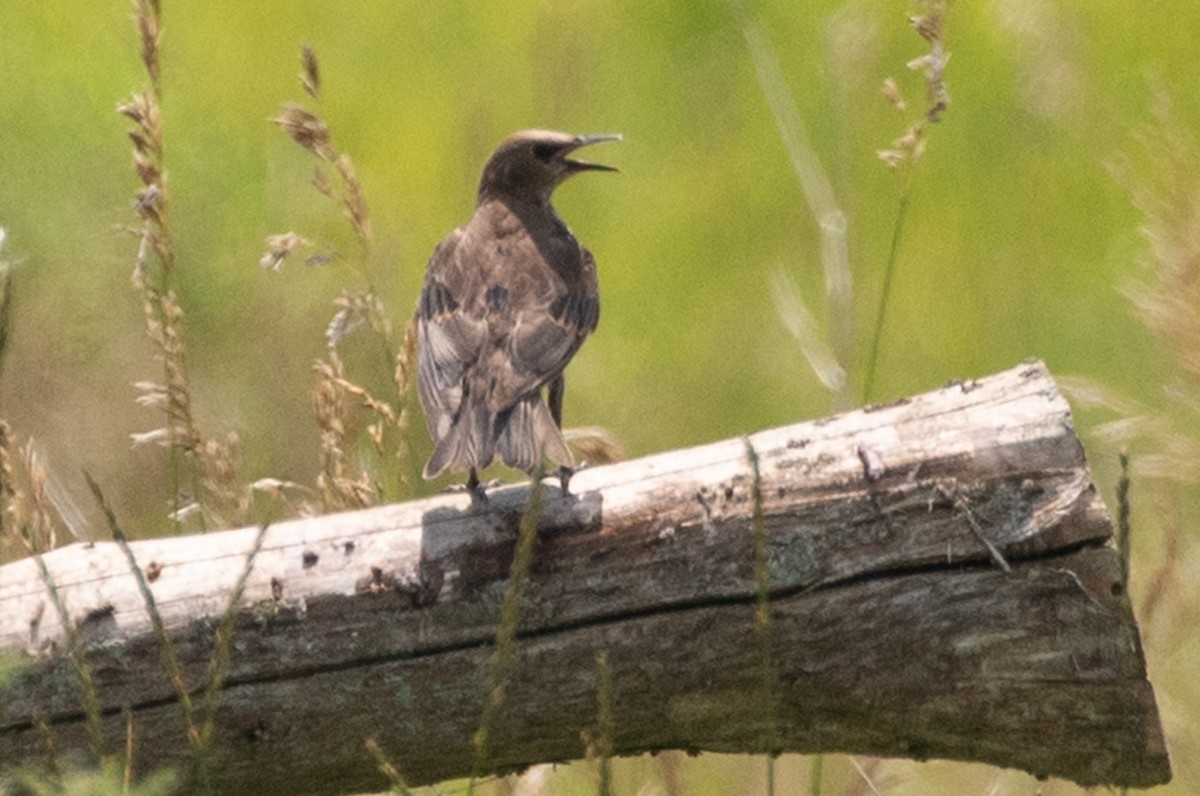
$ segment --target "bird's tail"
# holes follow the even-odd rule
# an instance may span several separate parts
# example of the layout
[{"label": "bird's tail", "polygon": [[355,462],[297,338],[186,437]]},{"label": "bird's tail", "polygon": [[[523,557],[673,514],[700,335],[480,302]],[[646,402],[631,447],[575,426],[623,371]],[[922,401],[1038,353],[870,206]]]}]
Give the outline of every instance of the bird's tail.
[{"label": "bird's tail", "polygon": [[496,425],[495,452],[506,465],[529,473],[533,472],[544,458],[552,463],[569,467],[573,465],[573,459],[561,432],[555,423],[545,402],[540,395],[536,393],[525,398],[497,418]]},{"label": "bird's tail", "polygon": [[434,450],[423,471],[423,477],[428,480],[436,477],[445,470],[459,472],[474,468],[481,471],[493,461],[495,446],[493,429],[494,417],[483,403],[470,402],[455,418],[449,429],[437,442]]},{"label": "bird's tail", "polygon": [[422,473],[425,479],[433,479],[446,469],[453,471],[483,470],[497,457],[509,466],[532,474],[543,457],[555,464],[572,466],[573,458],[541,395],[533,394],[498,415],[493,415],[483,403],[469,406],[456,418],[447,432],[438,442]]}]

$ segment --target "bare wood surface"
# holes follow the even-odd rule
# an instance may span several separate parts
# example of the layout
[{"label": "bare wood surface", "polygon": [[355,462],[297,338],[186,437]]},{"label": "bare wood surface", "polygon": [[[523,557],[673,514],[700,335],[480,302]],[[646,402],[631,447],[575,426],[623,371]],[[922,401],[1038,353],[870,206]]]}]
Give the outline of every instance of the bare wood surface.
[{"label": "bare wood surface", "polygon": [[[1171,776],[1159,719],[1111,536],[1110,516],[1097,495],[1063,397],[1040,362],[883,406],[581,472],[565,496],[548,482],[511,671],[492,724],[486,772],[584,756],[580,730],[598,728],[597,655],[603,651],[611,668],[612,748],[617,755],[672,748],[741,752],[822,751],[982,761],[1090,784],[1152,786]],[[498,618],[529,486],[493,490],[488,507],[474,507],[464,493],[276,525],[267,529],[246,590],[217,718],[212,768],[216,792],[321,794],[376,789],[384,784],[362,742],[374,735],[412,785],[471,774],[476,754],[471,743],[486,699]],[[54,550],[43,560],[87,647],[111,749],[124,743],[126,705],[133,713],[140,771],[188,760],[183,717],[127,560],[113,543]],[[0,689],[0,769],[41,760],[45,743],[34,717],[47,720],[62,751],[87,749],[77,675],[65,653],[65,636],[34,560],[0,566],[0,654],[19,652],[30,664]],[[202,693],[217,623],[257,529],[132,543],[193,693]],[[754,618],[758,589],[753,512],[760,493],[770,602],[766,626]]]}]

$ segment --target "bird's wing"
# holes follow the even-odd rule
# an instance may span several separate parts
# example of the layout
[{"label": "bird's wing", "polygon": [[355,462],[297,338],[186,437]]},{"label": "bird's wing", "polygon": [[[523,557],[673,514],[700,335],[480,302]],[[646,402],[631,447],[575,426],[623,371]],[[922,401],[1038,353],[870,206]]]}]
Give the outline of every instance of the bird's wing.
[{"label": "bird's wing", "polygon": [[[596,328],[599,316],[599,299],[594,278],[572,285],[558,285],[544,296],[545,301],[528,312],[522,312],[515,319],[506,353],[509,366],[504,378],[498,381],[491,400],[492,406],[498,409],[515,403],[522,395],[539,388],[549,380],[561,373],[587,336]],[[585,272],[594,275],[594,264],[591,253],[581,247]]]},{"label": "bird's wing", "polygon": [[459,244],[464,234],[460,227],[445,238],[435,250],[429,263],[418,307],[418,388],[431,436],[436,440],[441,439],[448,431],[462,401],[464,371],[476,361],[486,339],[487,327],[485,321],[467,314],[465,297],[455,294],[467,288],[455,276],[461,274]]}]

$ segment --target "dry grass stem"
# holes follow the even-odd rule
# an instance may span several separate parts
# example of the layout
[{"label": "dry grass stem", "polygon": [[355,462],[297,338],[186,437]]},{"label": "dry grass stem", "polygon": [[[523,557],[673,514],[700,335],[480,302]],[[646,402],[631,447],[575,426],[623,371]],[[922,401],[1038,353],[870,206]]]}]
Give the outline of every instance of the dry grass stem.
[{"label": "dry grass stem", "polygon": [[[364,188],[356,173],[349,155],[338,150],[335,146],[330,128],[318,115],[295,103],[285,103],[279,116],[272,120],[300,146],[331,166],[338,179],[334,182],[319,168],[313,178],[314,187],[338,204],[347,218],[362,248],[364,257],[369,253],[371,240],[371,221]],[[313,70],[312,75],[301,73],[300,82],[313,99],[319,99],[319,91],[313,92],[310,80],[317,79],[315,53],[307,46],[302,53],[302,63],[311,63]]]},{"label": "dry grass stem", "polygon": [[[334,301],[335,313],[326,331],[327,355],[313,366],[317,377],[311,399],[320,436],[320,470],[316,482],[324,510],[362,507],[376,502],[382,493],[378,478],[350,457],[355,441],[350,429],[363,428],[378,456],[385,456],[389,437],[395,440],[396,458],[407,458],[408,402],[415,358],[413,325],[407,327],[398,354],[394,354],[394,334],[392,323],[374,287],[368,266],[372,238],[371,219],[364,188],[347,153],[337,150],[329,125],[314,112],[294,103],[286,103],[274,122],[298,144],[325,164],[317,169],[311,183],[342,210],[361,249],[355,265],[366,284],[365,292],[345,292]],[[396,393],[395,399],[382,399],[347,375],[338,347],[365,324],[383,344]],[[268,237],[266,251],[260,259],[261,266],[277,271],[293,251],[313,245],[304,236],[291,232]],[[300,85],[313,100],[321,99],[319,62],[313,49],[306,45],[301,49]],[[328,251],[310,257],[306,262],[320,265],[333,259]],[[363,409],[374,418],[364,423],[355,423],[354,412]]]},{"label": "dry grass stem", "polygon": [[394,358],[394,365],[392,369],[393,383],[399,403],[400,410],[396,418],[396,438],[397,442],[395,455],[398,461],[406,461],[409,456],[407,438],[410,416],[410,400],[416,361],[416,317],[414,313],[405,328],[399,349]]},{"label": "dry grass stem", "polygon": [[1200,159],[1200,147],[1191,132],[1176,121],[1166,99],[1159,98],[1156,124],[1144,130],[1139,137],[1140,152],[1130,153],[1113,165],[1113,172],[1126,186],[1144,219],[1142,231],[1149,245],[1149,255],[1144,261],[1145,278],[1124,288],[1144,324],[1158,335],[1167,350],[1174,353],[1181,371],[1188,381],[1186,393],[1195,398],[1200,380]]},{"label": "dry grass stem", "polygon": [[474,766],[468,793],[473,793],[475,782],[484,770],[490,751],[490,735],[496,714],[505,700],[505,691],[516,656],[516,641],[520,609],[528,580],[544,497],[544,471],[541,466],[531,476],[528,501],[519,523],[517,543],[510,569],[508,582],[501,608],[494,649],[490,659],[486,678],[487,686],[479,727],[472,739],[475,755]]},{"label": "dry grass stem", "polygon": [[[909,209],[914,169],[926,152],[929,126],[938,122],[949,105],[949,94],[944,75],[949,58],[942,41],[945,15],[949,6],[949,0],[924,0],[920,4],[925,13],[909,18],[910,24],[929,46],[930,51],[906,63],[907,69],[924,72],[926,102],[921,116],[907,125],[900,137],[894,140],[891,148],[877,151],[878,157],[898,175],[900,196],[887,259],[865,372],[863,402],[872,401],[876,375],[901,243]],[[903,113],[908,109],[896,79],[889,77],[883,82],[882,93],[890,104]]]},{"label": "dry grass stem", "polygon": [[44,552],[54,549],[57,545],[57,534],[54,518],[57,513],[50,500],[47,489],[47,472],[32,440],[28,440],[22,451],[25,474],[27,478],[29,509],[28,530],[30,538],[30,552]]},{"label": "dry grass stem", "polygon": [[874,772],[880,767],[881,761],[877,758],[871,758],[865,767],[851,754],[848,758],[856,771],[859,777],[847,792],[847,796],[855,796],[859,794],[875,796],[884,796],[884,792],[879,788],[873,780]]},{"label": "dry grass stem", "polygon": [[103,730],[101,720],[101,703],[93,674],[75,624],[71,617],[54,579],[49,571],[41,554],[34,553],[33,558],[59,619],[67,644],[67,651],[78,678],[90,749],[94,759],[101,762],[106,756]]},{"label": "dry grass stem", "polygon": [[55,494],[60,488],[48,469],[35,441],[29,440],[19,447],[14,431],[6,421],[0,421],[0,560],[14,560],[28,555],[45,553],[59,546],[61,529],[67,525]]},{"label": "dry grass stem", "polygon": [[1138,455],[1131,457],[1130,472],[1131,478],[1143,478],[1179,484],[1193,484],[1200,480],[1200,439],[1195,435],[1194,425],[1200,418],[1200,413],[1186,403],[1176,402],[1175,411],[1154,408],[1145,403],[1130,399],[1089,379],[1078,377],[1059,377],[1064,391],[1078,408],[1096,410],[1114,417],[1110,420],[1098,423],[1091,428],[1091,436],[1114,448],[1136,451]]},{"label": "dry grass stem", "polygon": [[391,793],[406,796],[411,793],[399,770],[378,744],[373,737],[368,737],[365,742],[365,747],[375,760],[378,770],[389,780]]},{"label": "dry grass stem", "polygon": [[598,778],[597,791],[600,796],[612,796],[612,757],[614,753],[614,735],[615,731],[612,708],[613,694],[613,675],[607,652],[599,652],[596,657],[596,673],[598,710],[596,731],[588,745],[588,756],[597,761],[597,774]]},{"label": "dry grass stem", "polygon": [[121,710],[126,721],[126,741],[123,765],[123,772],[122,785],[124,793],[129,793],[132,785],[134,766],[135,742],[135,728],[132,708],[128,705],[124,705]]},{"label": "dry grass stem", "polygon": [[14,544],[26,545],[26,540],[20,530],[24,523],[22,517],[23,495],[18,486],[14,435],[10,424],[6,421],[0,420],[0,557],[7,559],[18,557]]},{"label": "dry grass stem", "polygon": [[246,587],[258,554],[261,550],[269,525],[263,522],[259,527],[250,550],[246,553],[240,575],[228,597],[227,606],[215,634],[213,652],[209,662],[204,698],[205,720],[199,731],[198,750],[198,761],[203,765],[212,743],[217,712],[220,702],[222,689],[231,658],[235,625]]},{"label": "dry grass stem", "polygon": [[351,409],[341,360],[335,350],[331,350],[328,359],[316,361],[314,368],[318,378],[312,395],[313,409],[318,428],[321,469],[317,477],[317,491],[321,497],[323,510],[327,512],[345,509],[361,508],[374,504],[380,489],[371,473],[359,467],[348,455],[347,425]]},{"label": "dry grass stem", "polygon": [[33,714],[34,727],[43,741],[44,751],[43,764],[47,783],[57,790],[62,787],[62,774],[58,754],[56,738],[45,714],[41,709],[36,709]]},{"label": "dry grass stem", "polygon": [[[131,436],[135,445],[156,442],[170,448],[174,501],[173,517],[198,516],[204,526],[227,526],[244,522],[251,504],[250,491],[241,483],[239,442],[232,432],[223,440],[208,439],[201,431],[192,412],[192,390],[185,361],[184,312],[174,287],[176,255],[168,219],[169,201],[163,157],[163,128],[160,108],[161,6],[157,0],[136,0],[135,17],[142,48],[142,61],[151,82],[151,90],[138,92],[116,109],[133,124],[128,133],[133,146],[133,167],[143,187],[136,192],[133,207],[142,224],[131,230],[139,239],[139,248],[131,279],[134,289],[141,295],[145,328],[163,366],[162,383],[138,381],[138,404],[165,413],[165,426]],[[183,500],[184,480],[190,481],[186,490],[194,495],[196,511]],[[158,267],[152,269],[151,254]],[[188,476],[181,472],[186,464]]]},{"label": "dry grass stem", "polygon": [[[811,143],[775,53],[758,23],[739,0],[731,0],[747,43],[759,85],[771,111],[781,140],[787,152],[821,237],[821,259],[824,277],[830,340],[834,356],[843,370],[848,370],[854,358],[854,313],[851,271],[848,250],[848,223],[814,147]],[[834,410],[848,408],[853,400],[846,380],[837,388],[830,391]]]},{"label": "dry grass stem", "polygon": [[137,562],[131,547],[100,487],[90,475],[85,473],[88,486],[106,519],[112,537],[126,558],[139,590],[147,616],[150,620],[153,634],[159,645],[162,662],[175,689],[183,712],[189,742],[194,748],[198,739],[197,727],[194,721],[194,711],[190,690],[187,684],[174,646],[166,629],[144,572]]},{"label": "dry grass stem", "polygon": [[135,0],[135,18],[141,42],[141,58],[157,94],[160,86],[161,3],[157,0]]},{"label": "dry grass stem", "polygon": [[1131,468],[1132,476],[1192,485],[1200,479],[1200,146],[1190,132],[1176,121],[1165,98],[1160,97],[1155,108],[1156,122],[1139,132],[1137,145],[1110,164],[1115,177],[1126,186],[1143,217],[1142,232],[1148,244],[1140,278],[1122,287],[1140,319],[1157,337],[1162,349],[1175,360],[1176,372],[1163,389],[1164,405],[1156,408],[1084,379],[1062,379],[1069,396],[1082,407],[1101,410],[1114,417],[1092,429],[1098,439],[1136,452]]},{"label": "dry grass stem", "polygon": [[751,494],[752,502],[753,564],[756,583],[756,599],[754,617],[755,635],[760,646],[761,691],[759,695],[766,736],[762,739],[770,754],[777,754],[779,749],[778,730],[779,685],[777,672],[773,656],[770,605],[771,578],[768,557],[768,542],[764,519],[759,458],[750,440],[745,438],[746,455],[752,474]]},{"label": "dry grass stem", "polygon": [[8,335],[12,316],[12,296],[13,298],[11,267],[10,263],[3,258],[2,254],[7,234],[4,228],[0,227],[0,364],[2,364],[7,350]]},{"label": "dry grass stem", "polygon": [[819,382],[833,394],[846,386],[847,374],[833,351],[822,337],[816,320],[808,309],[801,295],[799,287],[789,273],[782,267],[777,267],[771,273],[771,287],[778,315],[799,346]]}]

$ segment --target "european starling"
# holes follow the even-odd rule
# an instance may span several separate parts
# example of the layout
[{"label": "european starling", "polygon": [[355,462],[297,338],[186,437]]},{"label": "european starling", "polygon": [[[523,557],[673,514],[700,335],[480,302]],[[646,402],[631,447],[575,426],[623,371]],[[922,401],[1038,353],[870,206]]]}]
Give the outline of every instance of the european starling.
[{"label": "european starling", "polygon": [[589,170],[616,171],[611,167],[572,159],[567,156],[584,145],[621,138],[615,135],[576,136],[543,130],[518,131],[501,143],[483,168],[475,212],[469,223],[452,231],[435,250],[429,262],[417,313],[418,391],[435,448],[423,472],[428,480],[446,470],[469,471],[467,489],[478,490],[478,472],[496,460],[532,474],[544,459],[561,466],[564,489],[574,461],[561,433],[564,386],[563,370],[598,322],[599,304],[596,268],[592,254],[575,239],[549,202],[554,189],[572,175]]}]

